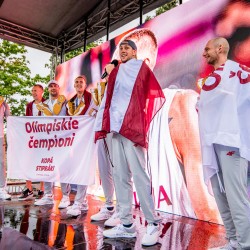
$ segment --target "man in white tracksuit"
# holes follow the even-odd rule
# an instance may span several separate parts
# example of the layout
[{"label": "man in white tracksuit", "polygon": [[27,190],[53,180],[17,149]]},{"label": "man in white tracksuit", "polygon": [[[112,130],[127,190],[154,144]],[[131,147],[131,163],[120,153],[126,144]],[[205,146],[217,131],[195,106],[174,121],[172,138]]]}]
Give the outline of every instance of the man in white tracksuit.
[{"label": "man in white tracksuit", "polygon": [[122,223],[112,229],[103,231],[103,235],[110,238],[125,237],[136,237],[136,230],[132,215],[132,207],[133,189],[131,179],[132,176],[144,215],[148,222],[147,230],[142,240],[142,245],[149,246],[157,243],[159,234],[159,224],[160,220],[155,212],[150,180],[145,170],[146,166],[145,151],[147,147],[147,132],[152,118],[162,106],[165,100],[164,95],[156,79],[146,63],[140,60],[136,60],[137,48],[134,42],[130,40],[125,40],[120,44],[119,49],[120,56],[122,63],[112,70],[109,79],[107,90],[97,115],[95,128],[96,134],[96,140],[104,138],[107,133],[112,133],[112,162],[114,166],[113,171],[117,198],[119,205],[119,214]]},{"label": "man in white tracksuit", "polygon": [[250,122],[249,118],[250,110],[249,100],[250,92],[250,69],[233,61],[227,59],[229,48],[229,44],[225,38],[216,38],[208,41],[203,54],[208,64],[212,65],[215,70],[204,80],[198,106],[202,154],[205,180],[207,184],[211,181],[214,194],[219,210],[225,226],[227,237],[230,243],[223,249],[250,249],[250,203],[247,191],[247,180],[248,162],[250,159]]}]

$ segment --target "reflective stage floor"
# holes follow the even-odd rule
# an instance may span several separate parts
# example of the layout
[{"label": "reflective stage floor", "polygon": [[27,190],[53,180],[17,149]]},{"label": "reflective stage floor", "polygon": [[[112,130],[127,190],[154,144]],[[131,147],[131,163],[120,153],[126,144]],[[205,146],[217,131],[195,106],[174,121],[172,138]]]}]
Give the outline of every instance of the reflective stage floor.
[{"label": "reflective stage floor", "polygon": [[[0,250],[19,250],[66,249],[70,250],[83,249],[87,249],[91,250],[102,249],[108,250],[115,249],[123,250],[136,249],[146,249],[150,250],[161,249],[182,250],[186,249],[193,250],[203,250],[224,245],[226,242],[225,235],[225,231],[223,226],[200,221],[165,213],[160,213],[163,219],[161,225],[161,233],[158,244],[154,246],[145,248],[140,245],[141,238],[145,231],[145,220],[140,208],[134,208],[133,213],[137,228],[137,238],[131,239],[109,239],[103,238],[102,233],[105,230],[103,222],[90,222],[90,216],[98,212],[103,204],[98,197],[88,195],[89,209],[88,213],[82,214],[76,218],[69,218],[66,214],[66,209],[58,210],[49,205],[37,207],[33,205],[34,200],[28,201],[18,201],[17,196],[13,196],[12,201],[0,201],[0,221],[1,233]],[[71,193],[71,202],[75,196]]]}]

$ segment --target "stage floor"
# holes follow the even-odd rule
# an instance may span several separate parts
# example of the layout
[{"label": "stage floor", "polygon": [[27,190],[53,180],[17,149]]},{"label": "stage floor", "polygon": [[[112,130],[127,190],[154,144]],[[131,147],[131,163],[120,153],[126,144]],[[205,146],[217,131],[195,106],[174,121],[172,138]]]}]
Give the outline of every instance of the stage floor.
[{"label": "stage floor", "polygon": [[[115,249],[123,250],[136,249],[147,249],[153,250],[157,249],[186,250],[200,250],[223,246],[226,242],[225,235],[225,231],[223,226],[165,213],[160,213],[163,219],[161,225],[161,233],[158,244],[154,246],[145,248],[140,245],[141,238],[145,231],[145,220],[140,208],[134,208],[133,213],[138,231],[137,238],[131,239],[109,239],[103,238],[102,232],[105,230],[103,222],[90,222],[90,216],[98,211],[104,203],[97,197],[88,195],[89,209],[88,213],[82,214],[76,218],[68,218],[66,214],[66,209],[63,209],[58,212],[51,206],[42,206],[38,207],[33,205],[34,201],[18,201],[17,196],[13,196],[12,201],[0,201],[0,225],[2,233],[1,235],[0,250],[57,249],[66,249],[70,250],[83,249],[93,250],[102,249],[108,250]],[[74,194],[70,194],[71,201],[73,201]]]}]

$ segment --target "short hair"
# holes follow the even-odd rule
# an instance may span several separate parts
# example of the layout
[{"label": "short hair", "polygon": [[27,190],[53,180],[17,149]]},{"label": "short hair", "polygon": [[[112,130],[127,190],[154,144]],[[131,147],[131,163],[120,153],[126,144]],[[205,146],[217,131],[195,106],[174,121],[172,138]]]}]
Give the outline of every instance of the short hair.
[{"label": "short hair", "polygon": [[81,78],[84,79],[87,84],[87,79],[85,75],[80,75],[78,76],[74,79],[74,82],[77,78]]},{"label": "short hair", "polygon": [[218,37],[211,40],[213,41],[213,42],[216,47],[220,45],[222,46],[222,52],[227,55],[228,55],[228,54],[230,47],[228,42],[227,39],[226,39],[223,37]]},{"label": "short hair", "polygon": [[123,40],[120,44],[120,46],[123,45],[127,44],[128,45],[134,50],[137,50],[137,47],[134,41],[126,39],[127,40]]},{"label": "short hair", "polygon": [[34,84],[33,87],[39,87],[43,92],[44,90],[44,89],[42,85],[40,84]]},{"label": "short hair", "polygon": [[[155,65],[157,56],[158,48],[158,43],[155,35],[150,29],[146,28],[139,28],[141,29],[137,29],[133,30],[127,34],[123,37],[122,38],[118,44],[117,47],[119,47],[121,43],[125,40],[129,40],[134,41],[137,47],[137,59],[139,55],[139,59],[144,59],[145,60],[147,58],[141,58],[142,54],[141,53],[142,49],[146,49],[149,52],[150,58],[148,58],[150,62],[150,67],[153,71],[153,69]],[[113,55],[113,58],[119,58],[118,51],[118,49],[116,49]]]}]

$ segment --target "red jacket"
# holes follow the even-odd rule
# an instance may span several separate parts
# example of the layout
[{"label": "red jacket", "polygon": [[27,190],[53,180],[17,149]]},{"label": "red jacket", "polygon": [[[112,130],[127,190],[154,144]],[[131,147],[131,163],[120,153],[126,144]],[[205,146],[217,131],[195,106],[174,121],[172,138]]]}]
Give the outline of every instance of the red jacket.
[{"label": "red jacket", "polygon": [[[36,101],[32,100],[34,101],[28,103],[26,106],[26,116],[33,116],[33,108],[32,110],[33,103]],[[41,111],[40,112],[39,110],[38,115],[41,116]],[[44,100],[46,99],[42,98],[42,102],[46,101]]]},{"label": "red jacket", "polygon": [[[84,92],[83,98],[84,97],[85,106],[81,113],[78,115],[84,115],[88,109],[90,105],[92,96],[91,93],[86,90]],[[70,102],[74,102],[77,97],[77,95],[75,95],[68,101]],[[67,107],[67,116],[69,116],[68,109]]]}]

